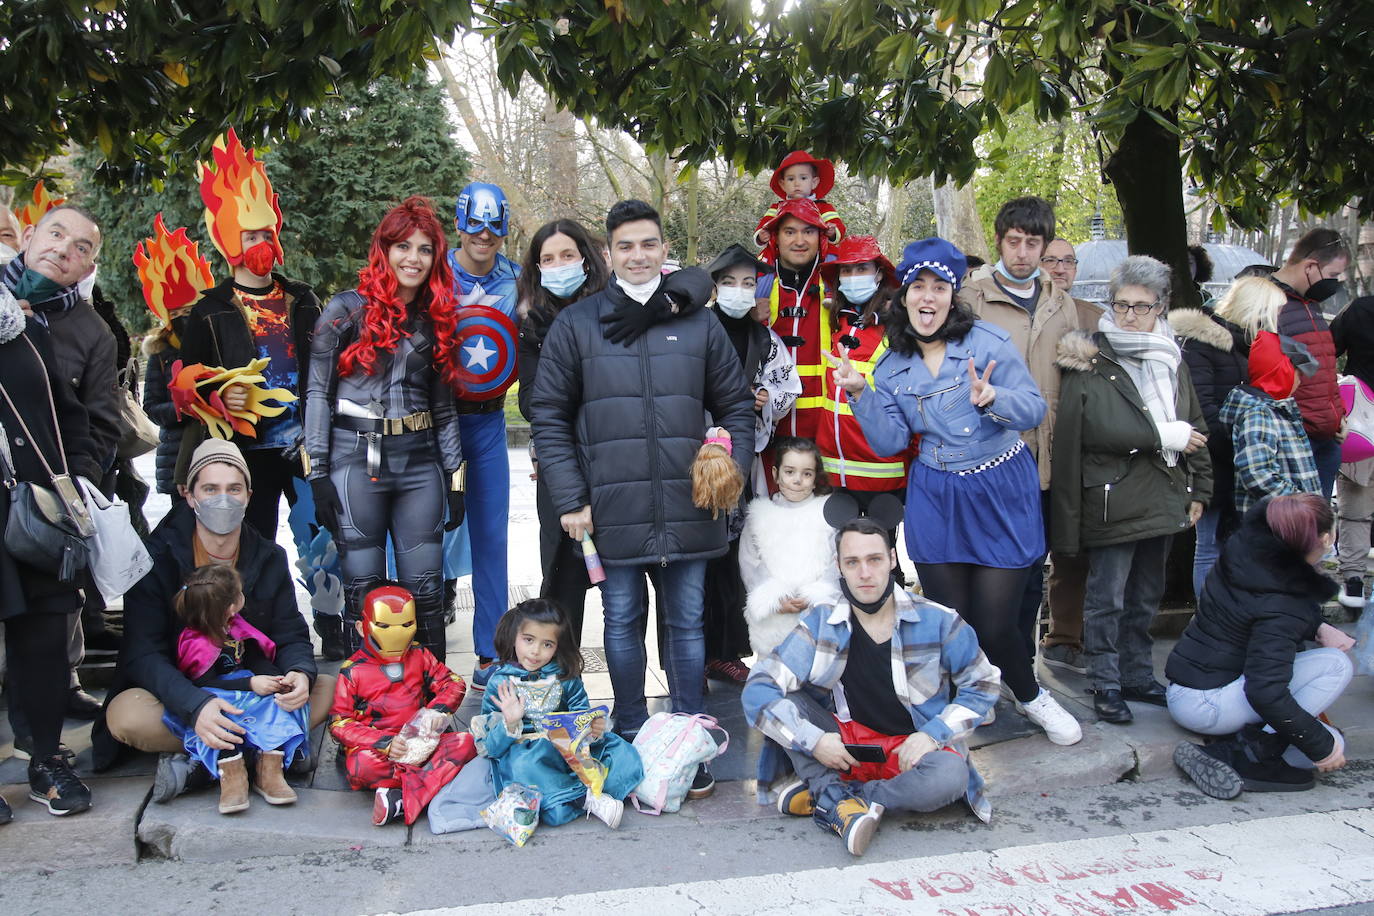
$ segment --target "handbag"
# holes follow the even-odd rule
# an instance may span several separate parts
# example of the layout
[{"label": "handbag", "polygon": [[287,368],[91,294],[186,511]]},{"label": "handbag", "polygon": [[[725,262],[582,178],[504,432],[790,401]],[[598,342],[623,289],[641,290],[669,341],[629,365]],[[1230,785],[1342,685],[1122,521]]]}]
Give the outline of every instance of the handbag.
[{"label": "handbag", "polygon": [[119,405],[117,421],[120,433],[115,455],[119,459],[133,459],[153,450],[159,443],[159,428],[145,413],[134,390],[138,374],[136,359],[130,358],[125,368],[120,372],[118,381]]},{"label": "handbag", "polygon": [[143,542],[132,526],[128,504],[118,499],[110,500],[91,483],[83,479],[79,482],[85,491],[86,503],[94,524],[94,533],[89,542],[89,565],[94,583],[108,604],[122,596],[152,568],[153,562]]},{"label": "handbag", "polygon": [[[2,438],[5,448],[0,449],[0,463],[4,463],[5,485],[10,492],[9,513],[3,537],[5,549],[16,561],[55,575],[60,582],[71,583],[88,564],[89,540],[94,533],[94,525],[81,494],[70,475],[58,423],[51,386],[45,367],[41,374],[47,391],[54,432],[61,460],[61,473],[55,473],[38,447],[38,443],[2,384],[0,392],[32,446],[49,479],[50,486],[46,487],[27,481],[19,481],[8,450],[8,437]],[[24,336],[36,360],[43,366],[42,357],[29,339]]]}]

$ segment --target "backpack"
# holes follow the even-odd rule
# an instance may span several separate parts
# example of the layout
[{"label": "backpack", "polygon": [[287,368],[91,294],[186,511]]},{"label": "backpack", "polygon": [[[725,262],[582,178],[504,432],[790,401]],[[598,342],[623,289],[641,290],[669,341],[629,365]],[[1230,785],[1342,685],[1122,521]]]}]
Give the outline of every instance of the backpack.
[{"label": "backpack", "polygon": [[[635,737],[633,745],[641,758],[645,775],[631,795],[637,811],[655,815],[679,810],[689,790],[698,766],[723,754],[728,747],[729,735],[712,716],[701,714],[692,715],[660,712],[650,718]],[[718,746],[708,729],[718,730],[725,736]]]}]

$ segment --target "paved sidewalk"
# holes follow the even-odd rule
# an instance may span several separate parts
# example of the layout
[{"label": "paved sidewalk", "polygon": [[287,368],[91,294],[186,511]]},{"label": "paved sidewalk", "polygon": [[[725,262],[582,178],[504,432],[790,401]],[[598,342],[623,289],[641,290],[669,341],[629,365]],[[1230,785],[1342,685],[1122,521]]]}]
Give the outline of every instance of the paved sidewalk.
[{"label": "paved sidewalk", "polygon": [[[8,723],[0,715],[0,791],[15,809],[15,822],[0,829],[0,873],[42,871],[137,861],[143,855],[207,862],[234,861],[259,850],[276,855],[443,843],[475,852],[504,844],[488,830],[438,837],[431,835],[424,817],[413,827],[372,828],[370,821],[371,794],[349,792],[335,760],[335,746],[318,729],[311,737],[321,761],[311,777],[294,781],[301,799],[294,807],[274,808],[256,799],[248,812],[230,817],[218,815],[214,790],[182,797],[165,806],[147,803],[156,759],[140,754],[108,774],[90,773],[89,725],[69,721],[64,740],[78,753],[77,767],[95,793],[92,811],[67,819],[54,818],[27,799],[24,762],[12,757]],[[1103,786],[1125,779],[1180,779],[1170,760],[1174,744],[1188,736],[1160,709],[1135,703],[1136,721],[1127,728],[1095,723],[1084,678],[1046,668],[1041,671],[1042,682],[1083,722],[1084,740],[1073,748],[1054,747],[1004,700],[998,703],[996,722],[975,732],[973,758],[986,777],[992,800],[1021,793]],[[648,833],[690,823],[770,820],[780,815],[754,803],[754,766],[762,739],[743,722],[737,687],[712,681],[707,708],[732,735],[728,751],[712,768],[719,782],[714,798],[686,804],[679,815],[651,818],[627,812],[623,830]],[[510,569],[512,601],[537,591],[539,566],[533,485],[524,449],[512,449]],[[1352,749],[1374,746],[1374,682],[1360,676],[1330,713],[1332,720],[1346,731]],[[585,682],[594,701],[611,700],[609,679],[604,670],[599,596],[594,590],[589,596],[584,651],[589,661]],[[472,666],[470,606],[450,629],[449,664],[466,677]],[[655,636],[650,632],[646,689],[653,711],[666,705],[667,680],[658,665]],[[464,724],[479,708],[482,694],[471,690],[457,716]],[[1161,673],[1173,640],[1156,642],[1156,669]],[[603,828],[580,821],[559,829],[561,834]],[[336,670],[337,664],[324,663],[321,670]]]}]

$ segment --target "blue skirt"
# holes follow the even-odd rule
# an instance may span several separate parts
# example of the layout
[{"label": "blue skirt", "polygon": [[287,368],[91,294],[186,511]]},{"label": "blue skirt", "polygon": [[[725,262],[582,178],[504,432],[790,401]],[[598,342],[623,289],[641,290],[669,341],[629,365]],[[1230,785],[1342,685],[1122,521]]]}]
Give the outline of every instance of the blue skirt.
[{"label": "blue skirt", "polygon": [[1046,549],[1038,469],[1028,449],[1019,443],[1012,456],[980,471],[960,473],[932,468],[918,461],[911,466],[904,520],[907,549],[913,562],[927,564],[960,563],[1011,569],[1028,567],[1043,558]]},{"label": "blue skirt", "polygon": [[[260,696],[250,691],[235,691],[213,688],[204,688],[217,697],[224,699],[244,712],[228,717],[245,730],[243,747],[251,747],[260,750],[284,750],[284,764],[289,765],[305,741],[308,733],[309,703],[294,712],[287,712],[277,705],[274,696]],[[186,753],[204,766],[213,775],[217,776],[219,751],[209,747],[198,737],[193,727],[188,727],[169,714],[164,712],[163,722],[173,734],[182,740]],[[251,671],[234,671],[226,679],[248,678],[252,676]]]}]

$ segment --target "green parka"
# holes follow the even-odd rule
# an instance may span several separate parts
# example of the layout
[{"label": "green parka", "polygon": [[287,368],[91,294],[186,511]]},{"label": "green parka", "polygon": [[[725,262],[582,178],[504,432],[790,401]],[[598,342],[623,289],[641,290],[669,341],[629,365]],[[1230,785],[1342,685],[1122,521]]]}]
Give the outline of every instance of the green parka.
[{"label": "green parka", "polygon": [[[1059,341],[1057,362],[1063,374],[1053,440],[1054,462],[1051,489],[1051,544],[1054,551],[1074,556],[1086,548],[1101,547],[1181,532],[1189,528],[1188,509],[1193,500],[1206,504],[1211,496],[1212,476],[1209,454],[1205,447],[1185,456],[1172,468],[1163,459],[1157,428],[1132,380],[1104,335],[1074,332]],[[1176,414],[1204,434],[1208,431],[1186,364],[1179,362],[1176,390]]]}]

